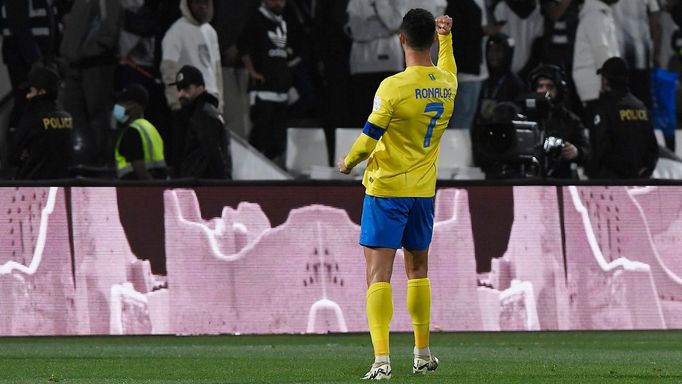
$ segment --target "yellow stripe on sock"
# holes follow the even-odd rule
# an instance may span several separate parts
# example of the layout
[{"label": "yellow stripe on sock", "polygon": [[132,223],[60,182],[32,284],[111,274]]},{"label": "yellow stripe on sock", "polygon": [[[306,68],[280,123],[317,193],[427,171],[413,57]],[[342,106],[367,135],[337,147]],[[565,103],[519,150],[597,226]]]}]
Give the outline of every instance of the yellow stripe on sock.
[{"label": "yellow stripe on sock", "polygon": [[369,328],[375,355],[389,355],[389,325],[392,318],[393,312],[392,289],[390,283],[384,282],[373,283],[368,289],[366,296],[367,302],[366,309]]},{"label": "yellow stripe on sock", "polygon": [[427,348],[429,344],[430,310],[431,302],[431,295],[430,282],[428,278],[408,280],[407,289],[407,304],[408,310],[412,318],[415,341],[415,347],[420,349]]}]

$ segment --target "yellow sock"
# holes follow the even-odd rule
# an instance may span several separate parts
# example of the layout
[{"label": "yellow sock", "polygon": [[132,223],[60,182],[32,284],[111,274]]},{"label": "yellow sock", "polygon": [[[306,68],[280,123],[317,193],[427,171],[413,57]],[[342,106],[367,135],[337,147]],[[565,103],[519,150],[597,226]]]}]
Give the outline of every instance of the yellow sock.
[{"label": "yellow sock", "polygon": [[408,280],[407,293],[407,306],[413,322],[415,341],[415,348],[422,349],[429,347],[430,306],[431,304],[431,295],[430,282],[428,278],[412,279]]},{"label": "yellow sock", "polygon": [[384,282],[379,282],[371,285],[368,289],[366,295],[367,303],[366,308],[369,327],[375,354],[375,356],[389,355],[389,326],[393,313],[392,291],[390,283]]}]

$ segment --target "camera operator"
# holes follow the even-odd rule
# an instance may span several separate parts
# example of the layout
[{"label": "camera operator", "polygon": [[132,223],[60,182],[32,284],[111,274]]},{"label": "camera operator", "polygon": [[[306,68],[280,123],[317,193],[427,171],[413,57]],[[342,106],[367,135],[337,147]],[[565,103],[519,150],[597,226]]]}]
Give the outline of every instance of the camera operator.
[{"label": "camera operator", "polygon": [[566,97],[568,90],[562,69],[555,65],[541,65],[530,73],[529,77],[531,90],[544,95],[549,101],[548,109],[543,116],[538,116],[538,122],[543,130],[545,139],[543,144],[545,157],[545,166],[544,176],[552,178],[577,178],[577,165],[583,165],[589,154],[589,143],[586,130],[580,118],[566,107]]},{"label": "camera operator", "polygon": [[507,179],[524,179],[541,177],[541,168],[539,160],[541,158],[539,141],[541,136],[536,122],[530,121],[522,114],[519,106],[515,103],[506,101],[497,103],[493,108],[491,120],[487,123],[480,126],[475,139],[479,144],[479,150],[478,165],[486,175],[486,179],[492,180]]},{"label": "camera operator", "polygon": [[646,106],[631,93],[628,88],[629,70],[625,61],[618,57],[612,57],[606,61],[596,73],[602,76],[601,83],[602,90],[596,110],[594,121],[593,155],[588,174],[591,178],[649,178],[654,170],[658,159],[659,151],[652,124]]}]

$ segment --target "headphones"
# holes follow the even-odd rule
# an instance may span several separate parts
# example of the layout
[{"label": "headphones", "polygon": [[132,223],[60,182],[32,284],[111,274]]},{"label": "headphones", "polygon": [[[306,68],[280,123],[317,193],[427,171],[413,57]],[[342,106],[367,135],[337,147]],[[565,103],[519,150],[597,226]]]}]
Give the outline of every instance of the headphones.
[{"label": "headphones", "polygon": [[538,79],[545,78],[551,80],[554,84],[557,91],[557,95],[553,102],[561,102],[565,97],[567,89],[567,84],[565,80],[565,73],[562,67],[552,64],[542,64],[532,70],[528,77],[529,88],[533,93],[537,88]]}]

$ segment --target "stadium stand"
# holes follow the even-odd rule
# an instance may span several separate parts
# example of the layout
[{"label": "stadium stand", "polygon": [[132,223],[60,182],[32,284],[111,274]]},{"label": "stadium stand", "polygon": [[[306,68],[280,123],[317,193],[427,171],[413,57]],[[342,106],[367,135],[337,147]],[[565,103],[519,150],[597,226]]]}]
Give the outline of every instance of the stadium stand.
[{"label": "stadium stand", "polygon": [[286,168],[290,173],[310,177],[313,166],[324,166],[328,165],[328,156],[327,147],[324,130],[321,128],[295,128],[289,127],[287,131],[286,162]]},{"label": "stadium stand", "polygon": [[231,135],[231,148],[233,171],[232,175],[234,180],[290,180],[294,178],[291,175],[276,165],[247,143],[248,142],[237,135]]}]

